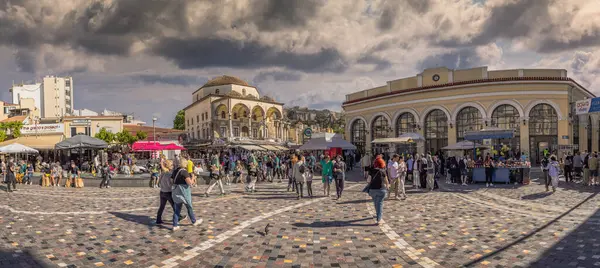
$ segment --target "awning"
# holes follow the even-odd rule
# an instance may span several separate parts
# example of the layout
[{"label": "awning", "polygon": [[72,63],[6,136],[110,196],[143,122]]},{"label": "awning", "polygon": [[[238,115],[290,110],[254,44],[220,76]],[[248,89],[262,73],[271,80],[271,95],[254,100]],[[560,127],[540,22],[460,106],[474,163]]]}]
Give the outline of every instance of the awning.
[{"label": "awning", "polygon": [[504,139],[513,138],[514,136],[514,132],[515,131],[511,130],[496,128],[489,128],[484,130],[476,131],[470,131],[465,134],[464,137],[465,140],[474,140],[495,139]]},{"label": "awning", "polygon": [[273,146],[277,148],[278,148],[283,151],[286,151],[291,149],[281,146]]},{"label": "awning", "polygon": [[252,145],[237,145],[237,147],[250,151],[264,151],[267,150],[263,148],[258,146]]},{"label": "awning", "polygon": [[5,142],[0,143],[0,147],[2,147],[10,144],[17,143],[36,149],[40,150],[54,149],[55,144],[60,143],[63,139],[63,134],[57,135],[50,135],[28,136],[24,136],[17,138],[9,140],[3,141]]},{"label": "awning", "polygon": [[274,146],[270,145],[260,145],[260,147],[262,147],[270,151],[279,151],[280,149]]}]

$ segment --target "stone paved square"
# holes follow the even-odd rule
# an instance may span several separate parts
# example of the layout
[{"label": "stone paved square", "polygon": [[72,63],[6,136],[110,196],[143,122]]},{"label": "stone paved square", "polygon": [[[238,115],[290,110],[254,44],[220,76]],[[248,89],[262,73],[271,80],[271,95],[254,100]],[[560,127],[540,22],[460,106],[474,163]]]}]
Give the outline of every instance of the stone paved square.
[{"label": "stone paved square", "polygon": [[[204,222],[199,226],[193,226],[186,219],[179,231],[171,231],[172,210],[167,206],[163,225],[154,225],[158,201],[158,190],[149,188],[121,188],[101,189],[90,187],[81,189],[43,188],[36,186],[23,186],[15,193],[4,193],[5,203],[0,207],[1,243],[0,267],[462,267],[597,267],[600,263],[600,214],[597,210],[600,200],[596,191],[562,183],[555,194],[545,194],[543,187],[536,181],[527,186],[502,185],[486,188],[481,185],[462,186],[441,184],[441,189],[433,192],[414,190],[409,184],[408,199],[384,201],[384,225],[375,225],[372,201],[362,190],[364,183],[358,181],[358,173],[350,173],[346,191],[340,200],[322,196],[322,185],[317,177],[312,188],[317,197],[297,200],[295,194],[287,191],[285,183],[260,183],[256,194],[244,194],[242,185],[226,186],[227,195],[204,197],[205,184],[193,189],[194,211]],[[264,235],[264,227],[271,224],[269,233]]]}]

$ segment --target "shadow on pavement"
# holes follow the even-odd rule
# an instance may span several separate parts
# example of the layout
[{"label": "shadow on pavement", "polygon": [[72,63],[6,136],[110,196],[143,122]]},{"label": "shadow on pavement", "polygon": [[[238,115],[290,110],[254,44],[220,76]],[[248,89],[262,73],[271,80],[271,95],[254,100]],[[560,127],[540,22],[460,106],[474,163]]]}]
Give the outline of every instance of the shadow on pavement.
[{"label": "shadow on pavement", "polygon": [[[144,215],[138,215],[126,213],[116,212],[108,212],[111,214],[121,219],[131,222],[144,225],[150,228],[155,227],[163,229],[170,229],[162,225],[157,225],[152,222],[154,221],[151,217]],[[169,214],[168,214],[164,214],[163,217],[165,217],[169,218],[173,216]]]},{"label": "shadow on pavement", "polygon": [[329,221],[325,222],[325,221],[314,222],[309,224],[305,223],[293,223],[292,225],[299,228],[326,228],[338,227],[361,226],[375,226],[376,224],[377,223],[365,224],[358,224],[355,222],[360,222],[368,220],[373,220],[373,217],[368,217],[366,218],[361,219],[346,221]]},{"label": "shadow on pavement", "polygon": [[[34,256],[29,249],[23,249],[22,252],[18,253],[14,251],[9,251],[4,249],[0,251],[0,267],[48,267],[51,265],[45,261]],[[48,258],[48,260],[53,261],[59,260],[55,257],[51,257],[53,258]]]},{"label": "shadow on pavement", "polygon": [[[590,265],[597,262],[597,259],[593,259],[593,256],[598,256],[596,251],[593,246],[595,243],[595,237],[600,237],[598,228],[596,224],[589,223],[592,218],[600,217],[598,209],[594,215],[589,218],[576,229],[564,238],[552,248],[547,250],[531,267],[562,267],[571,266],[571,262],[575,261],[575,254],[581,254],[580,246],[583,240],[589,242],[588,248],[588,256],[584,258]],[[539,227],[520,238],[485,255],[471,261],[463,265],[463,267],[471,267],[478,266],[483,261],[487,259],[492,258],[497,255],[514,246],[518,246],[520,243],[537,234],[562,218],[588,201],[594,198],[599,193],[596,192],[568,210],[545,224]],[[566,262],[562,266],[555,262],[562,259]],[[564,251],[564,247],[569,247],[571,251]],[[583,267],[586,266],[577,264],[573,266]]]},{"label": "shadow on pavement", "polygon": [[549,196],[552,195],[552,192],[541,192],[543,193],[538,193],[527,195],[521,197],[522,200],[534,200],[544,198]]}]

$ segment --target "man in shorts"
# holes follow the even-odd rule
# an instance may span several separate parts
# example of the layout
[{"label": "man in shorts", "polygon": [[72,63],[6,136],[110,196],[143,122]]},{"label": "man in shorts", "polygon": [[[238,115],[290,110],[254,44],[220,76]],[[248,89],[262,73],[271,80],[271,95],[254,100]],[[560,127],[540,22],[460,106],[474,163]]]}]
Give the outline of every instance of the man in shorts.
[{"label": "man in shorts", "polygon": [[75,185],[76,181],[80,174],[80,171],[74,161],[71,161],[71,165],[69,170],[70,174],[70,180],[66,183],[70,183],[73,187]]}]

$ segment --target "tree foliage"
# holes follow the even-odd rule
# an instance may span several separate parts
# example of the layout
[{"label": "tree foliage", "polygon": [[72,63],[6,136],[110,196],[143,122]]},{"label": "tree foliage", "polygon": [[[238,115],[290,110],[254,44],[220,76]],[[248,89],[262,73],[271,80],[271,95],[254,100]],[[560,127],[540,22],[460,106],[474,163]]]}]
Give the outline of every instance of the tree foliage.
[{"label": "tree foliage", "polygon": [[115,134],[106,130],[107,129],[103,128],[97,133],[96,132],[95,138],[97,138],[106,142],[110,144],[111,143],[115,140]]},{"label": "tree foliage", "polygon": [[5,133],[10,132],[10,133],[13,138],[17,138],[21,136],[21,128],[23,127],[23,123],[19,121],[12,121],[14,122],[0,123],[0,130],[4,131]]},{"label": "tree foliage", "polygon": [[122,144],[126,144],[131,145],[137,141],[138,141],[138,138],[130,133],[130,132],[124,129],[120,132],[117,133],[115,137],[117,142],[121,143]]},{"label": "tree foliage", "polygon": [[146,132],[142,131],[138,131],[136,134],[137,141],[138,140],[145,140],[148,136],[148,134]]},{"label": "tree foliage", "polygon": [[0,142],[2,142],[6,140],[7,136],[6,132],[4,130],[0,130]]},{"label": "tree foliage", "polygon": [[173,128],[179,130],[185,130],[185,112],[184,110],[180,110],[176,115],[173,122]]}]

